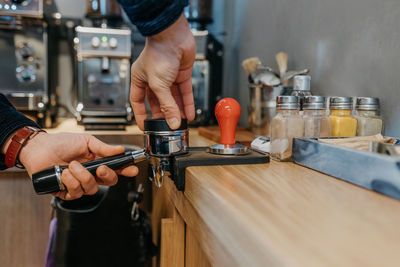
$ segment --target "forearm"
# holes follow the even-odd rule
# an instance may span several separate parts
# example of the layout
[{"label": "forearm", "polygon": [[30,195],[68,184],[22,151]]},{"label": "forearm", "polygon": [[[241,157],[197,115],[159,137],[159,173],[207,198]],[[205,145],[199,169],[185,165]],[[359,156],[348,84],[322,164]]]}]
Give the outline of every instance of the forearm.
[{"label": "forearm", "polygon": [[178,20],[183,11],[183,8],[188,4],[188,0],[118,0],[133,24],[135,24],[142,35],[147,36],[152,36],[161,32]]}]

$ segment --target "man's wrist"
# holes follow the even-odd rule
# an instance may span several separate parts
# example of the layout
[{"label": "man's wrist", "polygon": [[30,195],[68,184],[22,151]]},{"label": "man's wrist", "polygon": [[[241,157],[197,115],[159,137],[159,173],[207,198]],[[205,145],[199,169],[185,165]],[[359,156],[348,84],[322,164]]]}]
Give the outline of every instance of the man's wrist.
[{"label": "man's wrist", "polygon": [[13,133],[8,137],[5,143],[2,148],[2,153],[5,154],[5,163],[8,167],[12,167],[16,166],[18,167],[22,167],[19,158],[21,151],[27,144],[33,138],[40,133],[45,131],[38,128],[29,126],[24,126]]},{"label": "man's wrist", "polygon": [[47,133],[43,131],[44,132],[39,132],[34,136],[28,140],[26,144],[21,148],[18,158],[18,160],[23,166],[27,168],[29,164],[30,160],[35,154],[35,149],[37,150],[38,147],[40,147],[40,139],[44,137],[43,136],[47,135]]}]

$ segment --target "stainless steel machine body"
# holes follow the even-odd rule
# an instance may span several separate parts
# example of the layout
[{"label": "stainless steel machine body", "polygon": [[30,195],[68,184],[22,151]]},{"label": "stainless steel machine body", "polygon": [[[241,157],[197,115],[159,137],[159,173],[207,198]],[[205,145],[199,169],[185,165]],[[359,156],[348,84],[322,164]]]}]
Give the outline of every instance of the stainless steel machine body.
[{"label": "stainless steel machine body", "polygon": [[35,117],[42,126],[50,126],[49,124],[45,125],[46,117],[50,117],[54,122],[56,114],[56,103],[57,71],[57,38],[53,23],[52,12],[56,12],[55,6],[50,6],[41,0],[19,1],[6,1],[2,0],[0,4],[0,79],[2,82],[0,86],[0,93],[4,94],[17,109],[29,113]]},{"label": "stainless steel machine body", "polygon": [[199,125],[205,125],[213,122],[214,117],[212,115],[214,112],[215,105],[221,96],[222,90],[222,68],[223,46],[206,30],[192,30],[196,44],[196,57],[193,68],[192,75],[192,81],[195,107],[196,109],[196,117],[192,124]]},{"label": "stainless steel machine body", "polygon": [[78,114],[78,121],[84,124],[86,128],[92,129],[113,128],[122,128],[131,121],[133,116],[132,109],[129,103],[130,68],[131,46],[131,31],[127,29],[122,30],[101,28],[85,27],[80,26],[76,28],[77,35],[78,89],[78,103],[77,108]]}]

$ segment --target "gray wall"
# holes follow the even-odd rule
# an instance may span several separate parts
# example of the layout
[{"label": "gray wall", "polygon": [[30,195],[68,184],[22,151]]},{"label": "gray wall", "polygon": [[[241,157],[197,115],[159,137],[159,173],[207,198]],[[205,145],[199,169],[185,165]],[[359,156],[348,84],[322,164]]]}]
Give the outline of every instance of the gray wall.
[{"label": "gray wall", "polygon": [[[240,64],[243,59],[253,56],[257,56],[268,65],[276,66],[274,55],[282,50],[289,54],[289,69],[311,68],[312,90],[315,94],[350,96],[380,96],[386,125],[386,134],[400,137],[400,127],[400,107],[397,103],[400,99],[400,80],[398,75],[400,63],[400,2],[396,0],[250,0],[233,0],[225,4],[225,24],[228,34],[225,39],[227,45],[225,64],[225,95],[237,96],[241,100],[243,113],[248,100],[247,80]],[[241,116],[241,123],[246,123],[246,113]]]}]

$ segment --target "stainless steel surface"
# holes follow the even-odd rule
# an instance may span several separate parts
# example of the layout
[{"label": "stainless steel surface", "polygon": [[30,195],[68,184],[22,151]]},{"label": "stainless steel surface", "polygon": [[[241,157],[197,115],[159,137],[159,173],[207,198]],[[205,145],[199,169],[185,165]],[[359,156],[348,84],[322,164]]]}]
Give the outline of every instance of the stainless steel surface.
[{"label": "stainless steel surface", "polygon": [[207,60],[196,60],[194,63],[192,73],[192,83],[194,100],[196,111],[196,120],[201,121],[205,119],[209,116],[210,108],[209,100],[210,88],[210,62]]},{"label": "stainless steel surface", "polygon": [[368,110],[375,111],[380,109],[380,103],[379,98],[367,97],[357,97],[356,102],[356,109],[359,110]]},{"label": "stainless steel surface", "polygon": [[353,101],[354,100],[350,97],[338,97],[334,96],[336,97],[330,97],[330,109],[352,109]]},{"label": "stainless steel surface", "polygon": [[277,99],[277,104],[276,108],[279,109],[299,109],[300,107],[298,99],[298,97],[294,96],[278,96]]},{"label": "stainless steel surface", "polygon": [[78,121],[89,127],[98,127],[102,128],[106,125],[116,124],[125,125],[132,119],[132,110],[129,102],[130,72],[131,40],[131,30],[108,29],[76,26],[78,43],[77,48],[78,72],[78,105],[77,103]]},{"label": "stainless steel surface", "polygon": [[207,47],[207,40],[209,32],[206,30],[198,30],[192,29],[192,33],[194,37],[196,45],[196,60],[202,60],[206,59]]},{"label": "stainless steel surface", "polygon": [[211,22],[212,20],[212,13],[213,1],[211,0],[190,0],[188,6],[184,9],[184,13],[186,17],[190,20],[198,20],[207,22]]},{"label": "stainless steel surface", "polygon": [[13,16],[22,16],[29,17],[42,18],[43,16],[43,1],[45,0],[1,0],[0,3],[0,15]]},{"label": "stainless steel surface", "polygon": [[82,57],[100,57],[104,56],[111,57],[125,57],[130,58],[131,54],[131,30],[88,27],[77,26],[76,30],[79,41],[77,49],[77,53],[78,59]]},{"label": "stainless steel surface", "polygon": [[306,96],[304,99],[303,105],[303,109],[307,110],[312,109],[326,109],[326,98],[322,96]]},{"label": "stainless steel surface", "polygon": [[48,75],[47,66],[48,62],[47,51],[47,32],[45,27],[41,23],[30,26],[26,25],[20,30],[11,31],[9,30],[0,30],[0,56],[2,59],[0,63],[0,80],[2,81],[0,87],[0,92],[4,94],[15,104],[18,109],[25,110],[34,110],[43,109],[42,104],[46,105],[48,102]]},{"label": "stainless steel surface", "polygon": [[214,154],[225,155],[244,155],[250,153],[250,151],[248,147],[240,144],[228,145],[221,144],[217,144],[207,148],[207,152]]},{"label": "stainless steel surface", "polygon": [[311,77],[308,75],[298,75],[294,77],[293,86],[293,90],[304,91],[310,91],[310,87]]},{"label": "stainless steel surface", "polygon": [[258,85],[260,84],[266,86],[276,86],[280,85],[281,81],[275,73],[268,68],[264,68],[262,67],[257,69],[250,74],[254,84]]},{"label": "stainless steel surface", "polygon": [[309,69],[302,69],[304,70],[294,71],[288,71],[284,73],[285,74],[280,77],[281,81],[282,82],[287,81],[298,75],[304,75],[308,73],[309,73]]},{"label": "stainless steel surface", "polygon": [[256,85],[250,84],[249,87],[250,99],[250,103],[248,107],[248,120],[251,131],[255,134],[270,136],[270,123],[272,119],[276,114],[276,99],[281,93],[283,87],[271,87],[260,85]]},{"label": "stainless steel surface", "polygon": [[184,130],[180,131],[158,132],[145,131],[146,137],[146,143],[145,141],[147,151],[149,155],[162,158],[187,153],[187,150],[189,142],[189,134],[188,130]]}]

